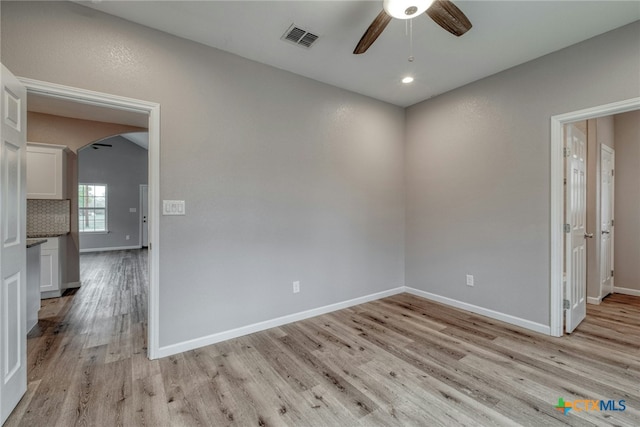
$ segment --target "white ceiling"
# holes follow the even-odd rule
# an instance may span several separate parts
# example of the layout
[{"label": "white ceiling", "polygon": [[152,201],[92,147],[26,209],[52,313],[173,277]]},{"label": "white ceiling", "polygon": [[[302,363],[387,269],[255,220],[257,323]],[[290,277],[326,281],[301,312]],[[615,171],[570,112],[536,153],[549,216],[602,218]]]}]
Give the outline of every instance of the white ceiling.
[{"label": "white ceiling", "polygon": [[[125,19],[214,47],[291,72],[401,106],[407,106],[640,19],[640,1],[453,1],[472,22],[473,28],[462,37],[456,38],[439,27],[426,14],[413,19],[414,62],[408,62],[409,43],[405,33],[405,22],[394,19],[370,49],[364,55],[353,55],[352,51],[364,32],[382,8],[382,1],[109,1],[81,2],[81,4]],[[279,39],[292,23],[320,36],[317,42],[308,50]],[[410,85],[402,85],[399,80],[407,74],[415,76],[415,82]]]},{"label": "white ceiling", "polygon": [[119,135],[131,142],[147,150],[148,150],[149,142],[148,132],[135,132],[129,133]]}]

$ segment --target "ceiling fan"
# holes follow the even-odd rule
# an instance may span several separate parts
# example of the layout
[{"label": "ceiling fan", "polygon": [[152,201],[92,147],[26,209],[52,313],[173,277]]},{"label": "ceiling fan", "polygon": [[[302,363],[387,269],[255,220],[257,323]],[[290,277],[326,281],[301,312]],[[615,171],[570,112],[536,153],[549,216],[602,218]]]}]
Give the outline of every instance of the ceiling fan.
[{"label": "ceiling fan", "polygon": [[353,53],[356,54],[362,54],[372,45],[393,18],[406,20],[416,17],[424,12],[434,21],[444,29],[454,35],[459,37],[468,31],[473,26],[469,20],[460,9],[449,0],[383,0],[383,9],[373,21],[361,38]]},{"label": "ceiling fan", "polygon": [[98,149],[101,147],[112,147],[112,144],[96,143],[95,143],[91,145],[92,148],[97,150]]}]

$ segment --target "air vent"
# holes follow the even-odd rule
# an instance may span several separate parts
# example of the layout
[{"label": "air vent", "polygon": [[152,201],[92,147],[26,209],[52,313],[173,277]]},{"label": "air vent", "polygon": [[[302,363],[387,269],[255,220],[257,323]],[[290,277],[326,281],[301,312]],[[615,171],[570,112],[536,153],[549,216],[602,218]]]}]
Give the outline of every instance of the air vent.
[{"label": "air vent", "polygon": [[310,48],[313,44],[318,38],[318,36],[304,29],[292,24],[287,31],[283,34],[282,39],[283,40],[290,42],[302,47],[306,48]]}]

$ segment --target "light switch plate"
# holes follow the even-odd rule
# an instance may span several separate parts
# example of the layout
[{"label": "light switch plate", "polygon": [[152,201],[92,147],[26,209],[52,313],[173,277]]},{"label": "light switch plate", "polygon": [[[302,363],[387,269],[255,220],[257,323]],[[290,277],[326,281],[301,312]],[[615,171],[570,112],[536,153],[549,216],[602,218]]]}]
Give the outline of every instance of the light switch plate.
[{"label": "light switch plate", "polygon": [[163,215],[185,215],[185,200],[163,200]]},{"label": "light switch plate", "polygon": [[132,213],[133,213],[137,212],[137,208],[129,208],[129,212]]}]

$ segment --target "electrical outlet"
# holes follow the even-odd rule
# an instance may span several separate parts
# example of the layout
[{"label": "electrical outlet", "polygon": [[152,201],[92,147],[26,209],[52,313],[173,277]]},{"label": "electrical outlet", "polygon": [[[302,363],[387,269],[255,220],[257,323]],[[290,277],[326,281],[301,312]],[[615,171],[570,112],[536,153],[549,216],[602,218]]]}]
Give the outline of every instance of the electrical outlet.
[{"label": "electrical outlet", "polygon": [[300,281],[294,281],[293,284],[293,293],[299,293],[300,291]]},{"label": "electrical outlet", "polygon": [[125,236],[126,240],[130,240],[130,235],[127,235]]},{"label": "electrical outlet", "polygon": [[469,286],[473,287],[474,285],[474,276],[472,275],[466,275],[466,285]]}]

